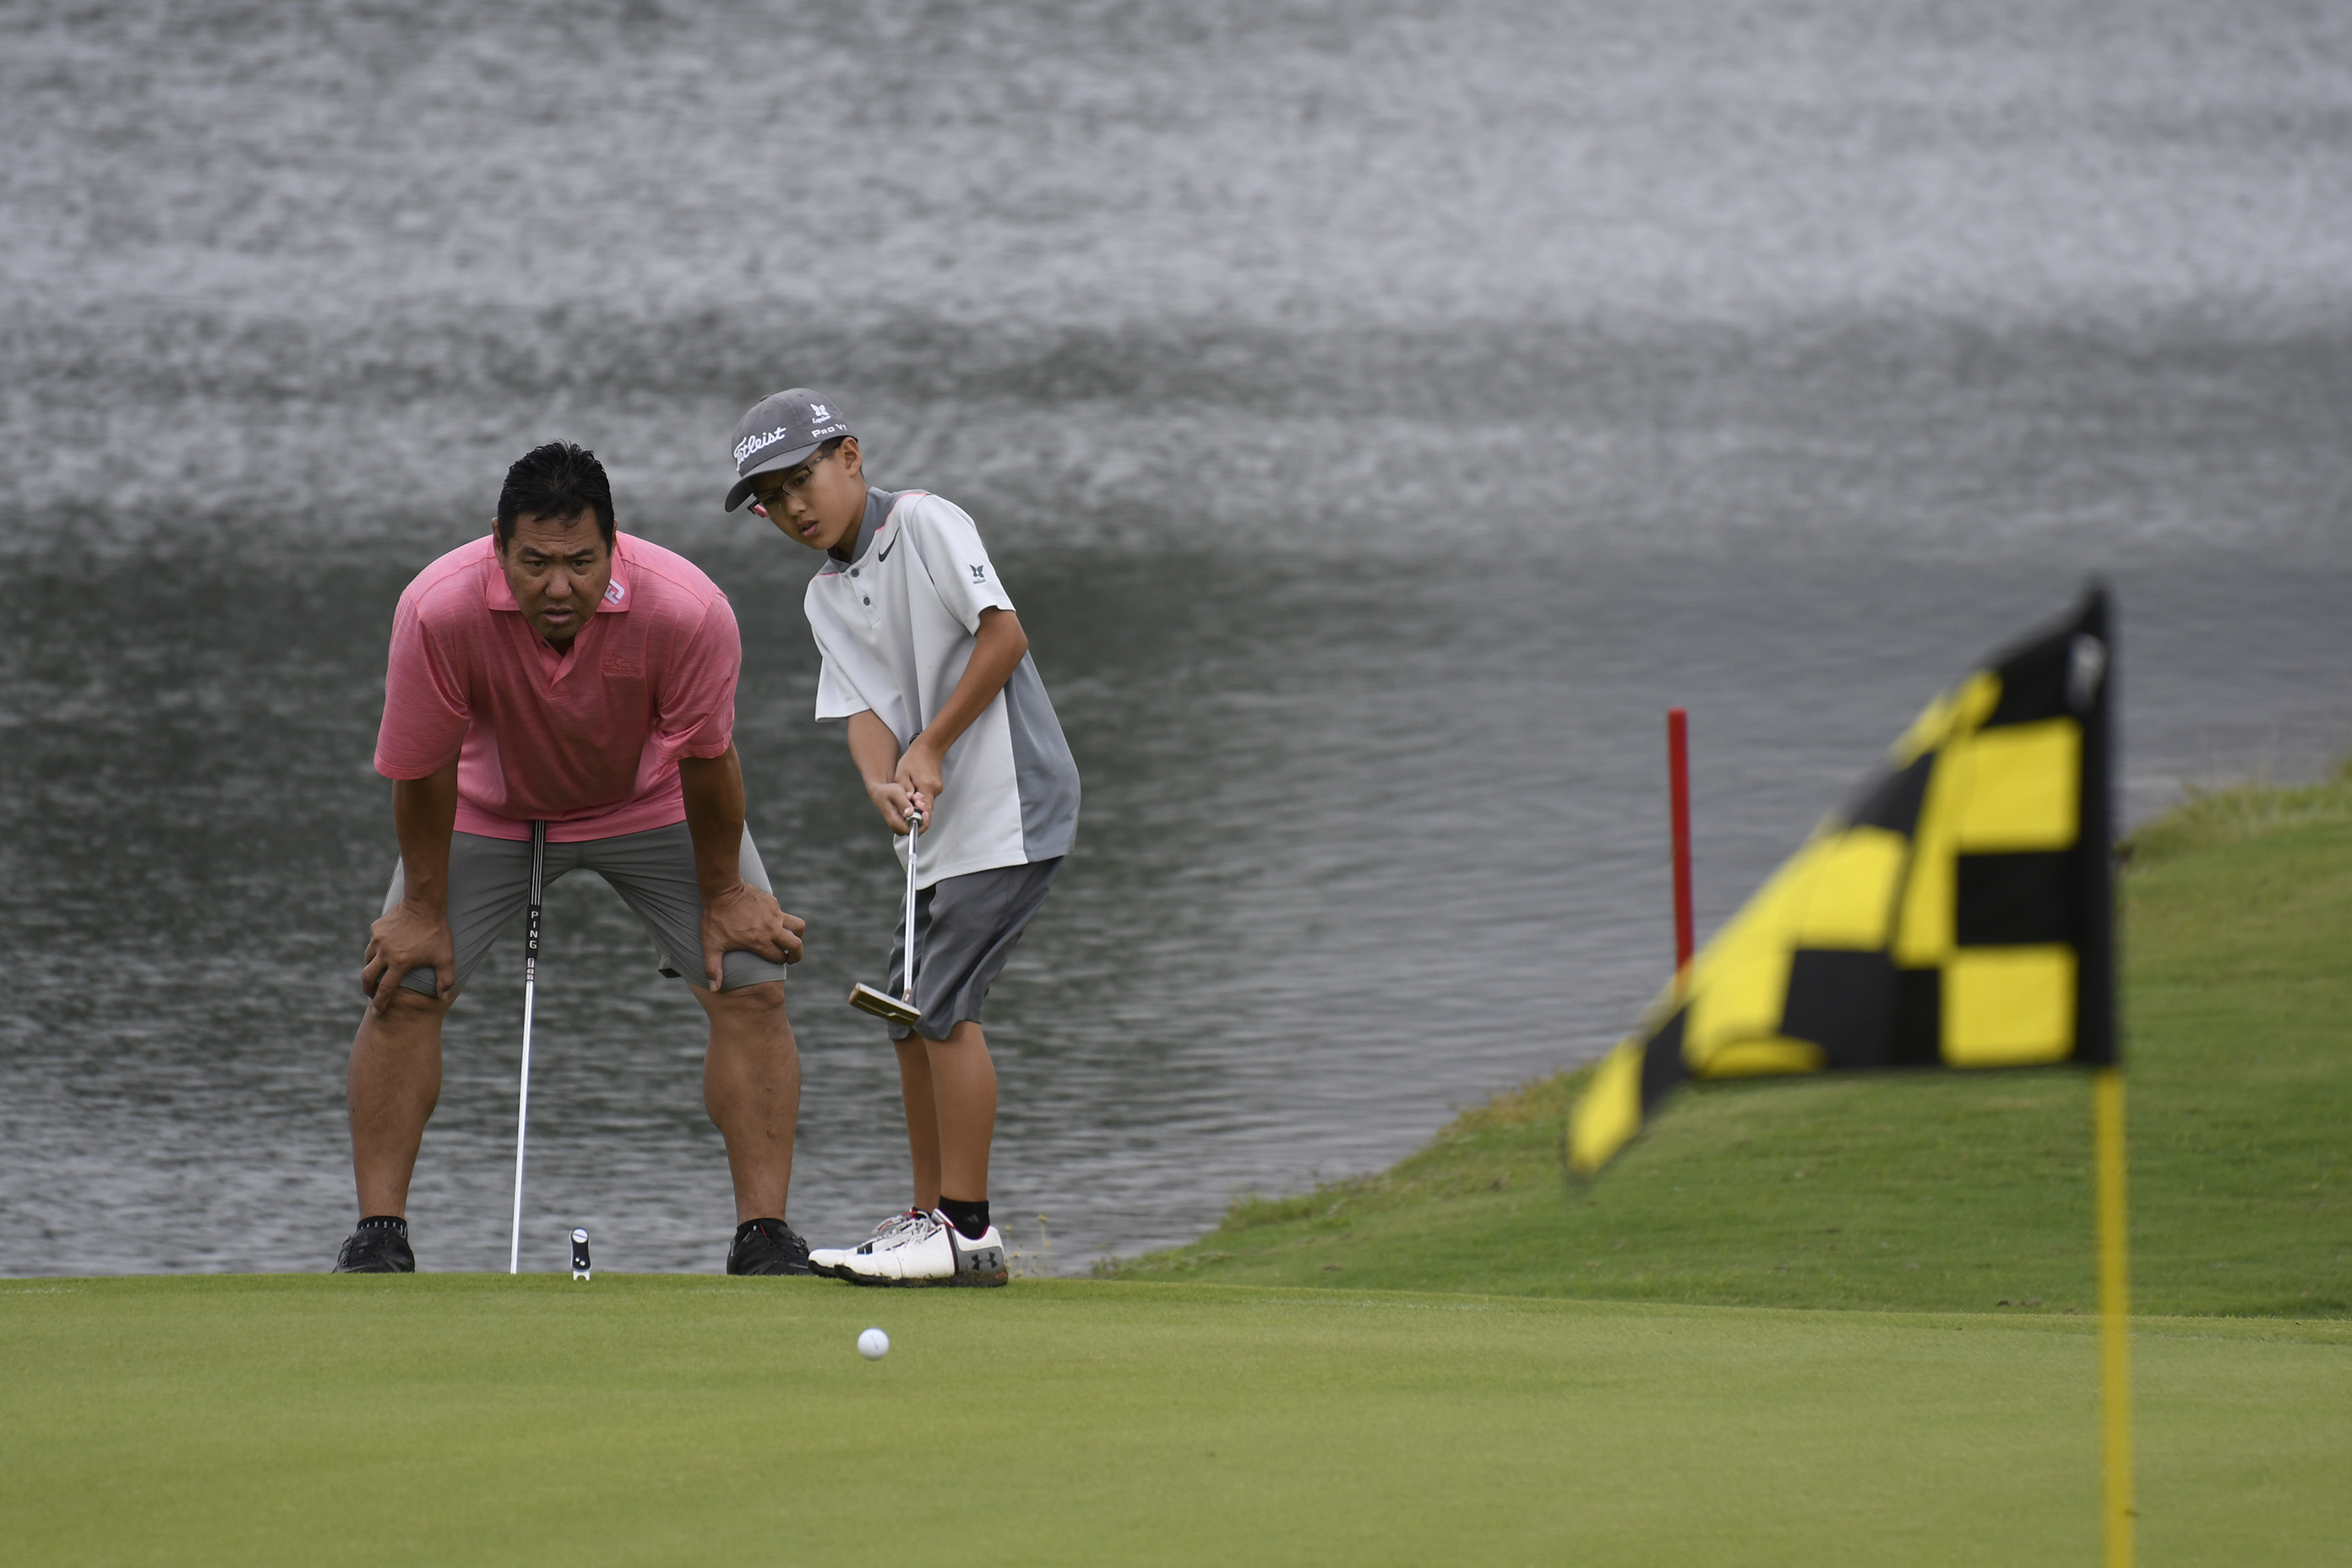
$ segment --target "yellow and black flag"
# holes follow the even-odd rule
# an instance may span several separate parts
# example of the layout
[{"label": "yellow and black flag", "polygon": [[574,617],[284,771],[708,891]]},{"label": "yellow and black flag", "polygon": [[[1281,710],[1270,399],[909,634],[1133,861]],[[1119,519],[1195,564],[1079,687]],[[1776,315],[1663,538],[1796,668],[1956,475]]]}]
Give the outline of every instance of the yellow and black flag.
[{"label": "yellow and black flag", "polygon": [[2095,587],[2064,624],[2009,650],[1930,705],[1893,749],[1890,764],[1841,813],[1833,814],[1707,946],[1646,1016],[1643,1030],[1607,1056],[1570,1115],[1570,1166],[1591,1176],[1634,1137],[1663,1099],[1685,1079],[1899,1067],[1978,1068],[2114,1063],[2110,700],[2114,667],[2106,594]]}]

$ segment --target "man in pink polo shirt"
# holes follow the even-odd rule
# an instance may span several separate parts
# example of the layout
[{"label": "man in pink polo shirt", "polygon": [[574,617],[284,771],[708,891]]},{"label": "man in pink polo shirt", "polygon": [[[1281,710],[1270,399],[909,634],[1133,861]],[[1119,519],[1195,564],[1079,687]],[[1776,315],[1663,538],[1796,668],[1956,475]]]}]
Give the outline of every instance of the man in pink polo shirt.
[{"label": "man in pink polo shirt", "polygon": [[744,788],[731,735],[741,645],[729,602],[703,573],[677,554],[616,531],[609,481],[592,452],[553,443],[530,451],[508,470],[492,534],[450,552],[421,573],[402,595],[394,622],[376,768],[391,780],[401,860],[368,945],[362,983],[371,1000],[351,1052],[349,1103],[361,1221],[336,1262],[337,1272],[412,1272],[404,1205],[422,1134],[440,1091],[442,1020],[455,996],[528,900],[532,822],[547,824],[546,879],[580,868],[597,871],[640,918],[671,975],[686,975],[710,1024],[704,1074],[706,1105],[727,1144],[739,1221],[726,1266],[734,1274],[807,1274],[807,1245],[784,1222],[800,1087],[796,1045],[784,1011],[783,966],[798,960],[803,921],[781,910],[744,822]]}]

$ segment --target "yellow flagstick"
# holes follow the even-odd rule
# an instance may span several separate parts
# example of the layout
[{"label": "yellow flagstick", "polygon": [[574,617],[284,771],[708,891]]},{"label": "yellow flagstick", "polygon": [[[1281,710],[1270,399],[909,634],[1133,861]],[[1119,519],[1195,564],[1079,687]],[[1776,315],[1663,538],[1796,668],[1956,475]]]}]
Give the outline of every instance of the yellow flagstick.
[{"label": "yellow flagstick", "polygon": [[2106,1568],[2131,1568],[2134,1559],[2129,1352],[2128,1259],[2126,1225],[2124,1089],[2120,1069],[2111,1066],[2097,1068],[2094,1076],[2104,1430],[2104,1511]]}]

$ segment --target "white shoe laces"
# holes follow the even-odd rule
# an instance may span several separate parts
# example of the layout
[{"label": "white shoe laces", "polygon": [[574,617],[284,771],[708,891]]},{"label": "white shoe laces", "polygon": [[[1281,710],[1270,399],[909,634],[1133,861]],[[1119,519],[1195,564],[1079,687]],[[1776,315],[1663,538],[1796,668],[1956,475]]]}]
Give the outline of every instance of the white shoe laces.
[{"label": "white shoe laces", "polygon": [[932,1214],[910,1212],[894,1216],[877,1228],[875,1236],[856,1249],[856,1255],[870,1256],[924,1240],[942,1227]]}]

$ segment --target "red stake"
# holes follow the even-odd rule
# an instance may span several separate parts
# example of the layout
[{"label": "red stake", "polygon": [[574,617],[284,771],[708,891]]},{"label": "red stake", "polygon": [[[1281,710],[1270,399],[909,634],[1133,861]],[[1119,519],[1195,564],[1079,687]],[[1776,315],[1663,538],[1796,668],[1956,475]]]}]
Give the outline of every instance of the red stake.
[{"label": "red stake", "polygon": [[1678,985],[1693,957],[1694,928],[1689,812],[1687,720],[1685,709],[1673,708],[1667,714],[1676,969]]}]

